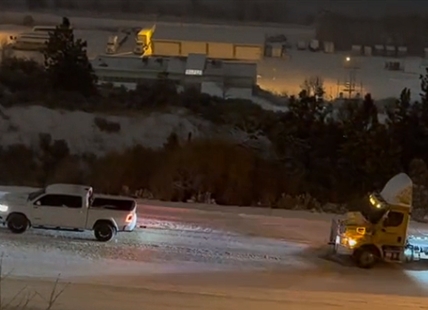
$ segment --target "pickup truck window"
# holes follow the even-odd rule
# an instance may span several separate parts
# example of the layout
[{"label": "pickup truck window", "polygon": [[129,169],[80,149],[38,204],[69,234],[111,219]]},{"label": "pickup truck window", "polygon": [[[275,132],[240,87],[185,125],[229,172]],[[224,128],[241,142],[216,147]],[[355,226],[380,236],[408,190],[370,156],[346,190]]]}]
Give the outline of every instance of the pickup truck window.
[{"label": "pickup truck window", "polygon": [[45,193],[45,189],[44,188],[37,191],[33,192],[28,195],[28,200],[31,201],[32,201],[38,197],[44,194]]},{"label": "pickup truck window", "polygon": [[36,205],[39,202],[41,206],[58,207],[78,208],[82,208],[83,201],[82,197],[74,195],[65,195],[53,194],[49,194],[42,197],[33,203]]}]

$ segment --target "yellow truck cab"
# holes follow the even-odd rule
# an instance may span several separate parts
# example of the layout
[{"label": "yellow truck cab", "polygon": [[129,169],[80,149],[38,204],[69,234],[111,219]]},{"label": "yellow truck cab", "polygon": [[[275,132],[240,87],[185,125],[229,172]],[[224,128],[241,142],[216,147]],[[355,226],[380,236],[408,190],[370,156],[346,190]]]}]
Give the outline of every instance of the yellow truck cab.
[{"label": "yellow truck cab", "polygon": [[[391,178],[380,193],[374,193],[368,196],[368,204],[359,212],[348,212],[342,219],[334,219],[332,223],[329,243],[333,248],[333,252],[337,255],[344,255],[351,256],[359,267],[364,268],[372,268],[378,261],[393,262],[402,262],[422,259],[425,254],[423,246],[418,245],[417,238],[407,236],[411,213],[413,184],[408,175],[401,173]],[[428,252],[428,242],[427,244],[427,254]]]},{"label": "yellow truck cab", "polygon": [[139,31],[136,37],[136,44],[134,48],[134,54],[140,55],[143,56],[149,56],[153,54],[153,49],[152,38],[156,29],[156,25],[152,26],[154,27],[148,28],[144,28]]}]

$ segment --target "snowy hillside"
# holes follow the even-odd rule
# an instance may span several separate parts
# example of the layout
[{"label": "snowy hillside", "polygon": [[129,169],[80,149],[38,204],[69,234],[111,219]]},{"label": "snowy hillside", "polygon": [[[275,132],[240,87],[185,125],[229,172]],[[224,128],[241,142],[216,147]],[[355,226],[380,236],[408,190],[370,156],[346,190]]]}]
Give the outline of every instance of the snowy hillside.
[{"label": "snowy hillside", "polygon": [[90,152],[101,153],[115,150],[119,150],[139,144],[152,148],[162,147],[169,135],[174,132],[181,138],[186,139],[189,133],[194,137],[198,137],[204,129],[208,128],[208,124],[201,120],[195,119],[189,116],[182,116],[178,114],[154,114],[146,116],[131,117],[123,116],[97,116],[110,122],[120,124],[120,132],[110,133],[100,130],[95,123],[96,115],[78,111],[74,112],[53,110],[38,106],[33,106],[26,108],[11,108],[2,110],[2,120],[0,124],[0,145],[5,146],[17,143],[22,143],[29,146],[38,146],[40,133],[49,133],[54,140],[66,139],[72,153]]},{"label": "snowy hillside", "polygon": [[[186,112],[177,110],[169,112],[145,114],[137,113],[128,115],[116,116],[88,113],[80,111],[66,111],[49,109],[41,106],[6,108],[0,109],[0,146],[6,146],[18,143],[38,148],[39,142],[39,134],[50,134],[53,140],[66,140],[72,154],[80,154],[84,153],[103,154],[113,151],[120,151],[137,145],[141,145],[148,148],[161,148],[167,140],[171,133],[176,133],[181,141],[186,141],[191,133],[191,138],[206,137],[217,137],[229,139],[238,143],[249,140],[247,133],[231,127],[215,125],[207,121],[193,116]],[[120,130],[112,131],[99,126],[99,122],[112,124]],[[255,141],[251,140],[257,145],[269,146],[269,141],[265,138],[261,137]]]}]

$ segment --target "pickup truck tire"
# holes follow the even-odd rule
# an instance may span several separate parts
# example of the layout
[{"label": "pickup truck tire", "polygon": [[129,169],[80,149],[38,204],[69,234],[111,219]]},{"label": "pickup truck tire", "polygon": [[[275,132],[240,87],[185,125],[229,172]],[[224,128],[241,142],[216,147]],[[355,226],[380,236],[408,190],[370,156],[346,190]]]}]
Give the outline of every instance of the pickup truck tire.
[{"label": "pickup truck tire", "polygon": [[7,226],[11,232],[16,234],[20,234],[24,233],[27,229],[29,225],[29,222],[25,215],[21,214],[11,214],[7,220]]},{"label": "pickup truck tire", "polygon": [[116,235],[117,231],[116,229],[111,223],[107,222],[99,222],[101,223],[97,223],[94,227],[94,234],[96,239],[101,242],[107,242],[114,238]]},{"label": "pickup truck tire", "polygon": [[371,269],[375,266],[379,259],[379,254],[377,249],[373,246],[365,246],[355,250],[355,252],[353,256],[357,266],[361,268],[367,269]]}]

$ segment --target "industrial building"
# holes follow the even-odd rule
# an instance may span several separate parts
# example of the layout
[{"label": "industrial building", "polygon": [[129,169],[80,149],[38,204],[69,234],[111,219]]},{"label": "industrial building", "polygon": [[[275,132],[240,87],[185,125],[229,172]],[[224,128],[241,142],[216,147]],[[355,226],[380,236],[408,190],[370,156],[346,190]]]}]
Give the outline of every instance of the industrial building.
[{"label": "industrial building", "polygon": [[202,27],[196,31],[194,26],[185,25],[172,27],[158,25],[152,39],[153,56],[177,56],[186,57],[190,54],[205,54],[207,58],[231,60],[256,61],[262,59],[264,52],[265,38],[264,36],[235,28],[226,28],[218,26]]},{"label": "industrial building", "polygon": [[160,75],[164,75],[170,80],[184,87],[189,86],[196,88],[203,92],[211,93],[205,90],[214,88],[221,89],[243,89],[251,91],[257,83],[257,64],[255,63],[208,59],[205,54],[189,54],[188,57],[148,57],[106,56],[99,56],[91,61],[94,70],[99,79],[100,83],[112,83],[116,85],[122,85],[130,89],[135,88],[138,83],[158,79]]}]

